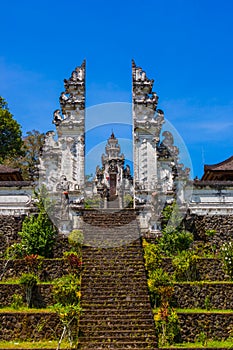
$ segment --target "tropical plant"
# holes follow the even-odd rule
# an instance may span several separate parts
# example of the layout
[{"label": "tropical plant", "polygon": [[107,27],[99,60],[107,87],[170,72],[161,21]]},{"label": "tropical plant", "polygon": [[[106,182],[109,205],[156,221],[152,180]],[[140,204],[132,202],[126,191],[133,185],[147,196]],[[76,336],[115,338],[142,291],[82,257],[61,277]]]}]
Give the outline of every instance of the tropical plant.
[{"label": "tropical plant", "polygon": [[81,278],[75,274],[68,274],[54,281],[53,290],[53,297],[56,303],[58,303],[64,306],[72,304],[75,304],[79,303],[81,296],[80,286],[81,284]]},{"label": "tropical plant", "polygon": [[33,275],[35,274],[27,273],[29,274],[22,274],[20,278],[19,283],[23,285],[25,290],[26,296],[26,302],[28,307],[31,307],[32,295],[33,290],[37,284],[38,280],[37,276]]},{"label": "tropical plant", "polygon": [[60,349],[61,342],[67,332],[70,344],[70,348],[77,343],[78,333],[79,318],[82,311],[80,304],[81,293],[80,288],[81,282],[81,278],[75,274],[70,274],[62,277],[56,280],[53,287],[53,296],[56,303],[53,308],[59,316],[60,319],[63,325],[63,331],[59,340],[57,349]]},{"label": "tropical plant", "polygon": [[80,304],[75,305],[73,304],[64,306],[64,305],[58,303],[53,306],[53,310],[57,313],[63,325],[63,330],[60,338],[58,342],[57,349],[58,350],[60,349],[61,343],[66,334],[68,335],[68,339],[70,344],[70,348],[72,348],[77,345],[78,339],[78,333],[79,319],[82,312],[82,308],[81,308]]},{"label": "tropical plant", "polygon": [[37,275],[39,275],[38,274],[42,267],[44,259],[44,257],[40,256],[37,254],[33,254],[29,255],[26,255],[24,258],[25,264],[28,268],[28,271]]}]

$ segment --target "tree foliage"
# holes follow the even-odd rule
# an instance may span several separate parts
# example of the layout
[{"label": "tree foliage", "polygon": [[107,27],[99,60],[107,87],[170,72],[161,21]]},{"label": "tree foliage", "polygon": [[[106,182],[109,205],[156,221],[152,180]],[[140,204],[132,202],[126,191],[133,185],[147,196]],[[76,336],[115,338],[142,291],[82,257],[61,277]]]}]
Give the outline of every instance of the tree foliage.
[{"label": "tree foliage", "polygon": [[17,121],[13,117],[8,108],[7,103],[4,98],[0,97],[0,163],[3,163],[5,159],[11,157],[15,157],[22,156],[24,152],[22,148],[23,144],[21,128]]},{"label": "tree foliage", "polygon": [[44,143],[45,135],[44,133],[40,133],[38,130],[33,130],[27,132],[25,137],[23,137],[22,150],[22,155],[19,157],[12,156],[5,159],[4,164],[13,167],[22,169],[22,175],[25,180],[29,180],[36,181],[38,178],[38,169],[39,159],[40,153]]}]

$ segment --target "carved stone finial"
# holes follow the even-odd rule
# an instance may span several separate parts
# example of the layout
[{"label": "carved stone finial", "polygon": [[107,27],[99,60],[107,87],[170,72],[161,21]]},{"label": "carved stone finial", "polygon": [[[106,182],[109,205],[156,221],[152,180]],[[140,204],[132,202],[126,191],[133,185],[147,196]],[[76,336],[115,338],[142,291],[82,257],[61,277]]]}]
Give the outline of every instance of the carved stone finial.
[{"label": "carved stone finial", "polygon": [[53,118],[53,123],[57,126],[60,124],[63,119],[61,115],[60,114],[60,110],[58,109],[54,111],[53,115],[54,119]]}]

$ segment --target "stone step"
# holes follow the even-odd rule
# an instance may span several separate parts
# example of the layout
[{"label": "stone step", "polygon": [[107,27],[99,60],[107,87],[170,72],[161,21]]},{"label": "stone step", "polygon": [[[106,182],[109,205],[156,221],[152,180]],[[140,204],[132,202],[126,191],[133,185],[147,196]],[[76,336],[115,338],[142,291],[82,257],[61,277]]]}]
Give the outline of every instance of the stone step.
[{"label": "stone step", "polygon": [[83,281],[82,281],[84,285],[89,283],[90,281],[96,284],[96,283],[100,284],[99,283],[107,284],[109,283],[115,285],[119,283],[126,283],[127,285],[131,284],[138,283],[142,282],[142,276],[138,275],[136,275],[130,274],[132,275],[125,276],[121,276],[113,275],[112,278],[110,276],[106,276],[98,275],[96,276],[92,275],[83,277]]},{"label": "stone step", "polygon": [[117,290],[115,294],[114,291],[110,290],[107,294],[105,290],[104,290],[100,288],[98,289],[92,290],[91,292],[87,292],[87,290],[81,289],[82,299],[83,300],[93,301],[97,300],[107,300],[111,299],[116,300],[131,300],[129,301],[138,300],[149,300],[149,296],[147,290],[138,290],[134,291],[130,290],[127,292],[128,291],[124,291],[120,294]]},{"label": "stone step", "polygon": [[81,317],[84,317],[85,313],[88,314],[88,317],[94,317],[98,314],[97,319],[108,317],[117,317],[120,319],[136,318],[138,319],[146,317],[149,317],[150,315],[149,311],[144,309],[139,311],[134,309],[129,310],[125,309],[120,310],[120,313],[118,310],[110,309],[105,309],[101,308],[95,309],[90,310],[92,309],[87,308],[86,310],[83,310],[83,316]]},{"label": "stone step", "polygon": [[84,321],[84,318],[81,318],[80,323],[80,327],[86,327],[89,329],[91,329],[99,327],[99,329],[103,329],[106,327],[107,329],[111,328],[118,329],[116,328],[125,329],[130,329],[139,327],[142,329],[150,327],[151,330],[151,323],[152,319],[151,315],[146,318],[141,318],[140,320],[136,319],[129,318],[127,319],[121,319],[121,323],[117,323],[119,319],[118,317],[109,317],[103,320],[99,320],[98,318],[95,319],[86,317]]},{"label": "stone step", "polygon": [[[122,323],[118,324],[114,322],[114,323],[109,322],[111,321],[106,322],[106,321],[102,324],[96,323],[98,324],[89,322],[90,323],[86,324],[85,325],[86,332],[99,330],[100,331],[102,332],[106,330],[108,331],[111,330],[117,331],[115,330],[127,331],[132,332],[130,331],[135,331],[139,330],[144,332],[145,331],[151,331],[151,318],[148,323],[132,324],[133,323],[129,324]],[[82,330],[82,323],[80,323],[80,326]]]},{"label": "stone step", "polygon": [[119,264],[115,269],[114,266],[106,264],[101,264],[103,265],[99,266],[96,265],[89,268],[86,264],[82,269],[83,274],[84,278],[87,274],[94,275],[104,275],[107,277],[114,274],[116,276],[125,276],[129,275],[130,276],[134,273],[138,275],[142,274],[140,275],[146,276],[146,272],[140,264],[128,266],[122,265]]},{"label": "stone step", "polygon": [[101,338],[116,338],[120,339],[125,338],[139,338],[139,340],[140,340],[144,339],[142,338],[155,337],[155,332],[152,330],[139,330],[141,329],[133,330],[126,330],[128,329],[122,330],[118,329],[106,330],[90,330],[88,329],[83,335],[82,341],[87,337],[89,338],[96,337],[96,339]]},{"label": "stone step", "polygon": [[[127,250],[134,249],[140,246],[141,244],[140,236],[138,235],[136,239],[128,243],[126,246],[120,247],[115,248],[114,250],[121,250],[125,248],[129,249]],[[84,244],[83,248],[83,252],[90,251],[88,250],[99,251],[104,251],[111,250],[111,248],[105,248],[93,247],[85,246]],[[100,232],[109,232],[111,231],[104,229]],[[86,230],[84,230],[83,235],[84,234],[85,237]],[[113,233],[118,231],[115,230],[110,232],[114,232]],[[92,230],[93,232],[93,228],[92,226]]]},{"label": "stone step", "polygon": [[120,312],[123,310],[125,310],[127,307],[128,312],[134,312],[135,308],[137,311],[137,312],[141,312],[145,310],[145,302],[141,303],[135,303],[135,306],[134,304],[125,302],[127,303],[122,304],[120,303],[110,303],[106,304],[102,303],[94,303],[92,304],[82,303],[83,312],[87,311],[90,312],[95,310],[98,309],[98,313],[100,309],[103,310],[107,311]]},{"label": "stone step", "polygon": [[128,296],[112,296],[114,297],[108,296],[100,296],[95,298],[91,298],[91,302],[90,304],[90,299],[87,297],[90,295],[86,294],[86,295],[82,293],[82,302],[83,306],[87,301],[91,306],[91,303],[95,304],[98,303],[98,305],[105,304],[105,305],[109,304],[118,303],[123,303],[127,305],[130,303],[144,303],[148,301],[149,301],[149,297],[146,295],[132,296],[134,297]]},{"label": "stone step", "polygon": [[[117,289],[113,290],[110,288],[107,290],[101,286],[97,287],[93,287],[93,289],[89,288],[81,288],[82,298],[83,299],[88,298],[86,297],[90,296],[96,300],[109,300],[107,299],[116,300],[122,300],[120,301],[127,300],[131,302],[132,298],[136,300],[145,300],[149,299],[149,296],[147,288],[143,287],[142,289],[131,290],[133,289],[125,290],[127,289],[121,290]],[[90,298],[89,301],[91,301]]]},{"label": "stone step", "polygon": [[[87,218],[97,225],[95,228],[91,225],[83,224],[84,238],[92,240],[96,244],[117,244],[113,247],[84,247],[83,252],[83,271],[81,288],[83,312],[80,321],[81,336],[80,341],[80,349],[136,349],[155,348],[156,344],[154,324],[149,298],[141,244],[140,238],[140,234],[136,220],[132,221],[128,224],[123,221],[122,214],[120,220],[118,214],[112,216],[107,218],[95,213],[95,218],[94,216]],[[116,246],[124,241],[129,244]]]},{"label": "stone step", "polygon": [[120,339],[113,338],[109,338],[102,341],[102,342],[95,339],[88,339],[84,342],[80,341],[80,349],[85,350],[96,349],[94,350],[105,349],[122,349],[120,350],[127,349],[156,349],[156,343],[154,339],[143,341],[137,340],[139,339],[134,339],[134,341],[128,338],[119,340]]},{"label": "stone step", "polygon": [[128,293],[129,289],[135,287],[140,288],[140,286],[143,282],[145,280],[141,278],[129,279],[131,278],[125,279],[116,279],[112,281],[107,279],[102,278],[102,279],[97,277],[95,278],[91,278],[85,277],[82,282],[82,288],[83,286],[87,288],[94,287],[92,288],[98,287],[98,286],[101,282],[102,287],[107,287],[116,288],[116,290],[122,288],[126,290],[126,288]]},{"label": "stone step", "polygon": [[[124,258],[128,257],[130,259],[135,259],[136,257],[141,258],[142,258],[142,256],[141,252],[138,252],[138,250],[132,249],[127,252],[127,249],[115,251],[113,250],[108,250],[105,252],[95,252],[87,253],[83,254],[83,260],[92,261],[89,259],[97,260],[101,258],[104,258],[105,262],[106,261],[116,260],[120,258]],[[86,257],[86,254],[88,254],[88,257]]]}]

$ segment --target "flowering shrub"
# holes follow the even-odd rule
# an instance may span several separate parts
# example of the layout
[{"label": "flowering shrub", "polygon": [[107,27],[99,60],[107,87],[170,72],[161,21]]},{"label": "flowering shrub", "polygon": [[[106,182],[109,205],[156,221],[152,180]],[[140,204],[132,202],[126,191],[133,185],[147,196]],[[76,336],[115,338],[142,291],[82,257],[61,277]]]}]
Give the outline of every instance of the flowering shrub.
[{"label": "flowering shrub", "polygon": [[82,260],[79,255],[75,252],[65,252],[64,254],[64,258],[66,262],[67,260],[69,267],[69,271],[70,273],[74,273],[76,274],[80,272],[82,268]]},{"label": "flowering shrub", "polygon": [[231,279],[233,279],[233,241],[229,241],[229,242],[224,243],[221,248],[220,254],[223,262],[224,269]]},{"label": "flowering shrub", "polygon": [[79,320],[82,310],[80,304],[73,304],[63,305],[59,303],[58,303],[53,306],[53,310],[57,313],[63,325],[63,330],[60,338],[58,343],[57,350],[59,350],[60,349],[62,340],[65,336],[67,334],[70,345],[70,349],[74,348],[76,349],[77,348],[78,336],[78,330]]},{"label": "flowering shrub", "polygon": [[166,346],[168,346],[174,343],[177,339],[179,335],[180,331],[180,329],[178,317],[176,312],[173,308],[169,307],[169,303],[165,301],[154,316],[156,331],[158,338],[158,343],[159,347]]},{"label": "flowering shrub", "polygon": [[144,252],[145,266],[147,271],[151,271],[158,268],[160,265],[162,260],[160,247],[156,244],[152,244],[147,242],[146,241],[144,238],[143,243]]},{"label": "flowering shrub", "polygon": [[26,255],[24,258],[25,263],[28,268],[28,272],[33,273],[37,275],[38,275],[39,270],[41,270],[43,263],[44,257],[40,256],[37,254],[29,254],[31,255]]}]

